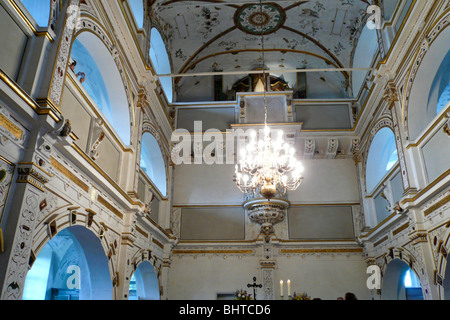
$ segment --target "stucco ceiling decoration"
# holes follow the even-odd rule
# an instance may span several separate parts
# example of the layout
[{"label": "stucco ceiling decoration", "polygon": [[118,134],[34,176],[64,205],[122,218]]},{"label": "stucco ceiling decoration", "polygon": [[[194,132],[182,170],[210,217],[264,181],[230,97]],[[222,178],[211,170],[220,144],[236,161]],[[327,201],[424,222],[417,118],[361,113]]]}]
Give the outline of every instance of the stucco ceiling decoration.
[{"label": "stucco ceiling decoration", "polygon": [[258,4],[250,4],[244,5],[237,10],[234,17],[235,25],[241,30],[247,33],[255,35],[266,35],[277,31],[285,23],[286,15],[282,7],[275,3],[265,4],[261,5]]},{"label": "stucco ceiling decoration", "polygon": [[[258,2],[245,0],[202,0],[192,1],[156,0],[153,6],[152,18],[162,33],[168,49],[174,74],[196,73],[218,71],[245,72],[253,69],[260,57],[261,43],[261,32],[263,32],[266,49],[270,50],[266,56],[267,67],[273,70],[344,68],[352,68],[352,52],[357,41],[356,36],[369,4],[364,0],[337,0],[291,1],[287,0],[275,1],[263,1],[263,12]],[[349,73],[343,70],[337,84],[343,87],[348,85]],[[178,78],[174,79],[176,84],[187,86],[189,82],[198,83],[198,79]],[[327,73],[323,77],[336,78],[332,73]]]}]

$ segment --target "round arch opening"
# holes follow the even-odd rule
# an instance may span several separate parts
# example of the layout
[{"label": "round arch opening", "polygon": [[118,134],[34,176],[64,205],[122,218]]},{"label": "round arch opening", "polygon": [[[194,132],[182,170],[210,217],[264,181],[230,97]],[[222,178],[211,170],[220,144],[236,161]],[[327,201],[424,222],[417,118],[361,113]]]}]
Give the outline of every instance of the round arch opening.
[{"label": "round arch opening", "polygon": [[383,277],[381,296],[382,300],[423,300],[423,294],[419,279],[413,270],[409,267],[407,263],[399,259],[395,259],[389,263]]},{"label": "round arch opening", "polygon": [[373,191],[375,188],[390,171],[399,161],[394,132],[389,127],[384,127],[377,132],[370,146],[366,167],[366,186],[369,193]]},{"label": "round arch opening", "polygon": [[113,300],[113,290],[108,261],[99,238],[92,231],[80,226],[72,226],[60,232],[44,246],[37,256],[35,261],[26,278],[23,296],[23,300]]},{"label": "round arch opening", "polygon": [[167,196],[167,175],[165,163],[163,155],[157,140],[151,133],[145,132],[142,137],[142,141],[141,158],[140,165],[142,169],[147,175],[158,189],[163,196]]},{"label": "round arch opening", "polygon": [[77,76],[82,81],[81,85],[104,116],[110,127],[114,130],[125,145],[130,145],[131,129],[131,123],[129,106],[127,96],[122,79],[116,64],[111,54],[105,45],[97,36],[90,32],[86,31],[79,34],[75,39],[72,45],[71,57],[76,63],[74,71]]},{"label": "round arch opening", "polygon": [[143,261],[138,267],[134,273],[131,279],[130,283],[129,296],[129,300],[160,300],[160,296],[158,279],[154,269],[152,265],[147,261]]}]

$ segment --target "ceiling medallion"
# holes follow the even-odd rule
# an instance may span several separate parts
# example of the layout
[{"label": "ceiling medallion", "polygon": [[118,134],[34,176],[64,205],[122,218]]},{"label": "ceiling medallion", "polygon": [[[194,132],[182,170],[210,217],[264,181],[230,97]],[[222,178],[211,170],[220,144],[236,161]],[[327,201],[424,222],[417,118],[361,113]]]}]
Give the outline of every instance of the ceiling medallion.
[{"label": "ceiling medallion", "polygon": [[282,7],[274,3],[266,3],[261,6],[258,4],[248,4],[241,7],[237,10],[234,17],[235,25],[244,32],[255,35],[265,35],[273,33],[280,29],[284,24],[286,20],[286,14]]}]

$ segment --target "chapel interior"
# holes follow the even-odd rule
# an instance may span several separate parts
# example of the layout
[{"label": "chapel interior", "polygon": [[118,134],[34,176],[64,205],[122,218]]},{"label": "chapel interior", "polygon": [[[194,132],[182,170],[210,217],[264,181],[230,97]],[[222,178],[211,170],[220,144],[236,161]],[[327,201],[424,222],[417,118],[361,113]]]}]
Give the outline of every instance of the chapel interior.
[{"label": "chapel interior", "polygon": [[[235,300],[241,291],[256,300],[336,300],[350,292],[359,300],[450,300],[450,135],[450,0],[91,0],[0,0],[0,300]],[[250,132],[261,133],[257,142]]]}]

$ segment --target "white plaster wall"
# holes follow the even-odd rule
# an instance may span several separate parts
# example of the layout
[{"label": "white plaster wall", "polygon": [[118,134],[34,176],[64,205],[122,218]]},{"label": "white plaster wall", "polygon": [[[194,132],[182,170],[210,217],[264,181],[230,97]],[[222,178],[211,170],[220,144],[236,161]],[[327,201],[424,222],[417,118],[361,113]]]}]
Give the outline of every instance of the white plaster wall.
[{"label": "white plaster wall", "polygon": [[291,203],[354,203],[359,202],[356,168],[352,160],[303,160],[302,163],[305,169],[303,182],[299,189],[288,193],[288,198]]},{"label": "white plaster wall", "polygon": [[[176,167],[175,174],[174,205],[222,205],[231,204],[236,205],[244,202],[244,197],[233,181],[234,165],[204,165],[181,165]],[[302,160],[305,170],[303,183],[297,191],[288,193],[288,199],[293,203],[348,203],[359,202],[356,168],[352,160]]]},{"label": "white plaster wall", "polygon": [[216,300],[217,293],[226,293],[231,294],[240,289],[247,289],[246,285],[253,282],[253,276],[258,277],[257,281],[261,281],[258,268],[259,262],[259,257],[248,257],[228,256],[225,260],[224,255],[200,255],[196,257],[192,255],[187,256],[183,255],[174,255],[169,275],[169,281],[168,296],[169,300]]},{"label": "white plaster wall", "polygon": [[[366,283],[369,275],[366,274],[367,266],[362,255],[348,255],[343,252],[338,254],[317,255],[293,256],[284,256],[277,259],[277,268],[276,272],[277,292],[279,292],[279,281],[282,280],[286,283],[289,278],[293,292],[301,293],[305,292],[313,298],[320,298],[324,300],[335,300],[339,297],[344,297],[346,292],[352,292],[361,300],[366,300],[370,299],[370,292],[367,288]],[[287,290],[285,284],[285,292]]]},{"label": "white plaster wall", "polygon": [[[336,254],[333,256],[328,254],[320,256],[313,255],[299,256],[287,256],[277,257],[277,267],[275,271],[275,293],[276,299],[280,299],[280,288],[279,283],[281,279],[286,283],[289,278],[292,283],[292,292],[302,293],[306,292],[313,298],[320,298],[324,300],[335,300],[349,292],[355,293],[359,300],[370,300],[370,293],[366,286],[367,277],[366,273],[366,263],[361,255]],[[189,256],[175,255],[170,269],[168,294],[169,300],[215,300],[218,293],[232,293],[239,289],[247,289],[247,283],[253,283],[253,277],[257,276],[257,283],[262,283],[262,279],[258,256],[245,256],[241,258],[237,256],[231,256],[226,259],[221,255],[209,255]],[[262,289],[259,289],[259,298],[262,299]],[[285,295],[288,287],[285,285]]]},{"label": "white plaster wall", "polygon": [[180,165],[175,168],[174,179],[174,184],[177,188],[174,188],[174,204],[183,205],[213,205],[242,204],[244,201],[244,196],[236,186],[233,180],[234,170],[234,165],[195,165]]}]

